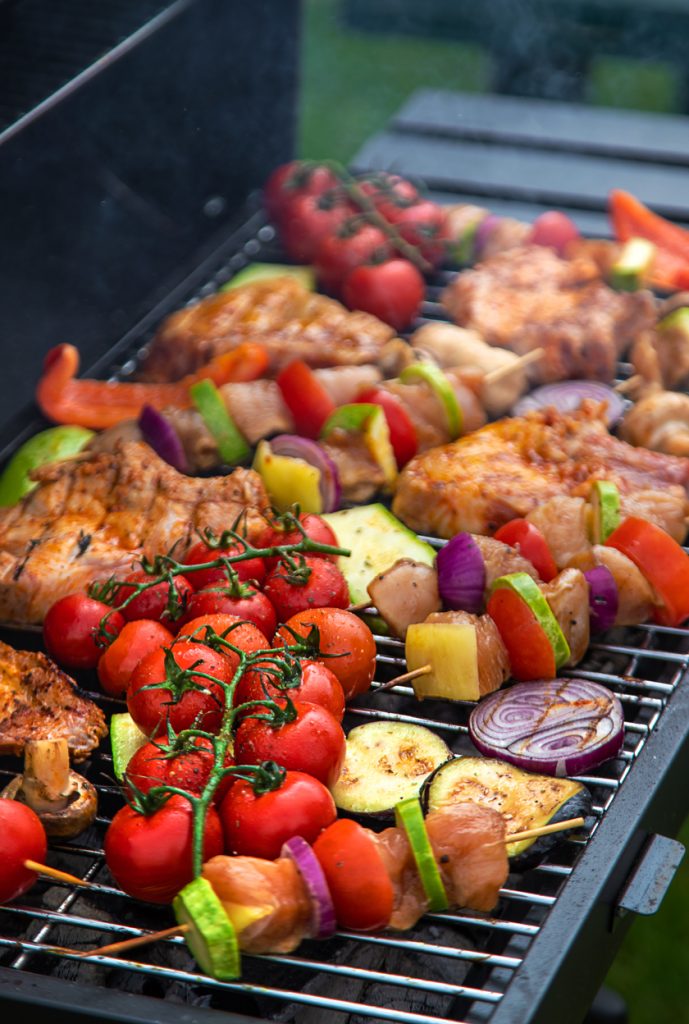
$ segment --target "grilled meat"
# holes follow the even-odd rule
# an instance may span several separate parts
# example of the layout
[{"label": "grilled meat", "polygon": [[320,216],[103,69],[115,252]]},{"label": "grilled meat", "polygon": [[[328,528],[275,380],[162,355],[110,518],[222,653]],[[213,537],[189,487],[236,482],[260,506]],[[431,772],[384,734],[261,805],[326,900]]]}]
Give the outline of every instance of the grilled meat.
[{"label": "grilled meat", "polygon": [[107,727],[103,713],[93,702],[80,695],[73,680],[64,673],[47,657],[41,653],[18,651],[0,642],[0,754],[22,755],[26,741],[66,739],[74,762],[84,761],[107,733]]},{"label": "grilled meat", "polygon": [[209,527],[218,533],[229,527],[243,511],[249,537],[257,536],[265,524],[260,512],[269,506],[260,478],[250,470],[238,469],[228,476],[202,479],[181,475],[163,461],[144,443],[123,443],[112,452],[88,452],[78,458],[45,466],[35,473],[39,485],[18,505],[0,510],[0,619],[20,623],[41,622],[50,604],[66,594],[83,589],[92,581],[127,571],[135,559],[175,550],[179,557],[185,551],[195,531]]},{"label": "grilled meat", "polygon": [[621,436],[631,444],[639,445],[669,454],[685,456],[689,455],[689,395],[679,392],[656,390],[644,395],[625,415],[620,431]]},{"label": "grilled meat", "polygon": [[[617,485],[624,500],[644,492],[649,500],[653,491],[664,514],[664,528],[679,540],[684,536],[684,519],[689,508],[686,489],[689,478],[689,459],[675,458],[631,446],[609,435],[602,417],[603,409],[587,401],[578,412],[567,416],[550,409],[492,423],[473,434],[415,457],[404,469],[398,481],[393,512],[416,531],[449,538],[461,530],[490,535],[510,519],[526,516],[530,511],[556,495],[568,494],[587,498],[594,479],[609,479]],[[683,533],[677,537],[679,523]]]},{"label": "grilled meat", "polygon": [[508,348],[521,355],[541,346],[545,353],[532,369],[531,378],[539,383],[570,378],[582,378],[608,381],[613,378],[617,359],[637,337],[652,326],[655,320],[655,300],[649,292],[619,293],[609,288],[600,278],[598,266],[585,255],[564,261],[549,248],[538,246],[523,246],[494,256],[472,270],[461,272],[444,291],[442,300],[456,324],[476,330],[490,344]]},{"label": "grilled meat", "polygon": [[568,643],[571,653],[566,665],[575,666],[584,656],[589,645],[590,632],[589,587],[582,571],[574,568],[566,568],[549,583],[540,584],[541,589]]},{"label": "grilled meat", "polygon": [[408,345],[395,336],[394,330],[373,316],[359,311],[351,312],[335,300],[306,290],[292,277],[281,277],[257,282],[211,296],[170,316],[161,326],[142,365],[142,378],[151,381],[177,380],[222,353],[250,340],[262,344],[269,353],[271,370],[276,371],[293,359],[301,359],[315,367],[374,363],[393,373],[407,360]]}]

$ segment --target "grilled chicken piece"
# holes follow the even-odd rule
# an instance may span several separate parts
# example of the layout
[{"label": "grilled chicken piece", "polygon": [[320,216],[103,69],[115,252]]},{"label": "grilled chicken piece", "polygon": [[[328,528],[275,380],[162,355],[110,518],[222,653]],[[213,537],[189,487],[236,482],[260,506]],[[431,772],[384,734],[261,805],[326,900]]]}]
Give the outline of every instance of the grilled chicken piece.
[{"label": "grilled chicken piece", "polygon": [[400,474],[392,511],[415,531],[448,538],[463,530],[490,535],[511,519],[524,516],[556,495],[568,494],[588,498],[594,479],[609,479],[617,485],[624,500],[641,492],[656,492],[667,530],[677,538],[677,523],[683,522],[689,508],[686,489],[689,478],[689,459],[675,458],[627,445],[608,434],[601,407],[586,401],[576,413],[565,416],[552,408],[492,423],[473,434],[415,457]]},{"label": "grilled chicken piece", "polygon": [[379,614],[390,628],[394,636],[405,639],[408,627],[413,624],[424,622],[431,613],[440,611],[442,604],[439,594],[437,572],[434,567],[408,558],[401,558],[371,580],[367,587],[368,593]]},{"label": "grilled chicken piece", "polygon": [[256,537],[266,524],[260,511],[268,508],[268,499],[259,477],[251,470],[238,469],[226,477],[192,478],[179,474],[143,443],[124,443],[113,452],[88,452],[74,459],[41,467],[34,475],[39,485],[18,505],[0,510],[0,619],[17,623],[39,623],[53,602],[71,592],[85,589],[90,582],[128,571],[135,559],[175,550],[178,557],[184,554],[196,531],[209,527],[219,535],[243,512],[248,537]]},{"label": "grilled chicken piece", "polygon": [[427,617],[426,623],[445,623],[470,624],[475,626],[476,632],[479,690],[481,696],[496,690],[510,677],[511,669],[508,653],[495,623],[489,615],[476,615],[460,610],[453,610],[442,612],[434,612]]},{"label": "grilled chicken piece", "polygon": [[605,566],[613,576],[618,591],[618,607],[614,626],[637,625],[649,619],[655,607],[660,604],[660,600],[655,600],[652,588],[641,572],[629,558],[617,549],[602,545],[596,545],[572,560],[572,566],[585,571],[599,565]]},{"label": "grilled chicken piece", "polygon": [[571,654],[565,665],[573,666],[583,659],[588,647],[590,636],[589,589],[582,571],[572,568],[568,568],[559,573],[550,583],[541,583],[541,589],[569,645]]},{"label": "grilled chicken piece", "polygon": [[625,416],[620,429],[620,435],[628,442],[672,455],[689,456],[689,395],[679,392],[659,390],[647,394],[634,404]]},{"label": "grilled chicken piece", "polygon": [[583,498],[562,495],[553,498],[529,512],[526,518],[536,526],[544,536],[558,569],[563,569],[572,564],[572,559],[591,549],[588,528],[588,522],[590,507]]},{"label": "grilled chicken piece", "polygon": [[60,670],[48,657],[41,653],[18,651],[0,642],[0,754],[20,756],[27,741],[66,739],[73,761],[78,762],[85,760],[108,732],[103,712],[91,701],[80,694],[73,680]]},{"label": "grilled chicken piece", "polygon": [[485,588],[486,601],[490,592],[493,582],[501,576],[517,572],[525,572],[534,579],[538,580],[538,575],[532,563],[522,556],[518,551],[506,544],[491,537],[476,534],[473,538],[479,549],[483,558],[486,573]]},{"label": "grilled chicken piece", "polygon": [[302,359],[313,367],[373,363],[393,373],[407,360],[408,345],[395,336],[394,330],[371,315],[359,311],[351,312],[335,300],[306,290],[292,277],[282,277],[257,282],[214,295],[173,314],[161,325],[142,364],[142,378],[151,381],[177,380],[219,355],[249,340],[264,345],[270,355],[270,370],[275,372],[293,359]]},{"label": "grilled chicken piece", "polygon": [[443,292],[442,300],[455,322],[478,332],[488,343],[508,348],[522,356],[540,346],[545,353],[531,369],[532,381],[540,383],[571,378],[612,380],[619,357],[639,335],[655,323],[655,300],[650,292],[617,293],[601,280],[596,262],[584,256],[563,260],[550,248],[539,246],[522,246],[490,258],[473,269],[460,273]]}]

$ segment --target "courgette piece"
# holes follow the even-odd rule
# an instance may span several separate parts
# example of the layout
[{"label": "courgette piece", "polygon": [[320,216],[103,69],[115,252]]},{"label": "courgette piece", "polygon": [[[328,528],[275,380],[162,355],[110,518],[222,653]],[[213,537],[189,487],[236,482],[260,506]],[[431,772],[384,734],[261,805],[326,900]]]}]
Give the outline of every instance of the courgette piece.
[{"label": "courgette piece", "polygon": [[[505,818],[507,835],[579,816],[586,817],[591,811],[591,794],[582,784],[571,780],[530,773],[497,759],[466,756],[459,756],[441,765],[428,779],[424,787],[423,798],[428,813],[462,802],[471,802],[500,812]],[[512,870],[523,870],[536,864],[567,834],[555,833],[507,845]]]},{"label": "courgette piece", "polygon": [[338,545],[350,551],[351,556],[338,558],[338,565],[347,582],[352,603],[359,605],[368,599],[367,586],[375,576],[387,569],[400,558],[408,558],[432,566],[435,559],[435,551],[430,545],[422,541],[396,518],[380,503],[325,514],[321,517],[329,524],[337,539]]},{"label": "courgette piece", "polygon": [[110,735],[113,764],[113,774],[121,782],[127,767],[135,752],[148,741],[148,737],[144,734],[128,713],[112,714],[110,725]]},{"label": "courgette piece", "polygon": [[222,981],[238,978],[241,974],[241,956],[235,930],[210,882],[202,877],[197,877],[184,888],[173,900],[173,909],[178,923],[186,925],[185,940],[191,952],[202,971],[212,977]]},{"label": "courgette piece", "polygon": [[436,768],[453,755],[442,739],[425,727],[401,722],[375,721],[356,727],[350,731],[347,738],[345,760],[340,776],[332,791],[336,804],[339,809],[359,818],[369,817],[385,819],[391,818],[396,804],[405,798],[418,796],[424,782]]},{"label": "courgette piece", "polygon": [[539,586],[526,572],[515,572],[500,577],[492,583],[491,593],[500,588],[507,588],[512,590],[526,603],[550,642],[554,653],[556,669],[562,666],[570,659],[571,652],[566,638],[556,618]]},{"label": "courgette piece", "polygon": [[399,378],[404,384],[420,380],[427,383],[438,399],[444,411],[450,440],[456,440],[463,432],[463,413],[453,388],[444,372],[434,363],[422,361],[409,364],[403,369]]},{"label": "courgette piece", "polygon": [[634,291],[643,287],[649,278],[656,250],[655,245],[647,239],[639,237],[635,237],[628,240],[624,245],[619,257],[610,269],[609,282],[614,289],[625,291]]},{"label": "courgette piece", "polygon": [[595,480],[591,494],[593,544],[598,545],[605,544],[608,538],[620,524],[620,495],[617,487],[613,482],[605,480]]},{"label": "courgette piece", "polygon": [[217,444],[219,455],[225,464],[233,465],[244,460],[250,454],[249,446],[228,412],[221,394],[211,379],[206,378],[194,383],[189,389],[190,396],[205,425]]},{"label": "courgette piece", "polygon": [[294,266],[290,265],[255,262],[250,264],[241,270],[229,281],[219,289],[222,293],[258,281],[288,276],[297,279],[306,290],[314,291],[316,282],[314,270],[309,266]]},{"label": "courgette piece", "polygon": [[384,411],[380,406],[372,403],[350,403],[337,407],[326,420],[321,431],[320,438],[325,440],[336,430],[360,433],[372,458],[381,469],[387,487],[392,488],[398,476],[397,464],[390,440],[390,435]]},{"label": "courgette piece", "polygon": [[395,808],[395,818],[397,826],[405,830],[416,864],[418,872],[431,912],[439,912],[448,908],[449,902],[427,832],[419,799],[415,796],[399,802]]}]

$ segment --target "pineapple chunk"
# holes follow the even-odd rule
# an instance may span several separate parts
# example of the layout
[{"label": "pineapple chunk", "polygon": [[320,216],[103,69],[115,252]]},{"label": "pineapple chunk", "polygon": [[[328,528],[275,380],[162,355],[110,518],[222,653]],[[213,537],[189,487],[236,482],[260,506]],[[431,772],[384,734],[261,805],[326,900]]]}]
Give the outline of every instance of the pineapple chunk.
[{"label": "pineapple chunk", "polygon": [[431,671],[414,679],[413,686],[416,697],[421,700],[428,697],[456,700],[477,701],[480,696],[476,627],[471,623],[421,623],[410,625],[407,631],[405,649],[407,665],[410,671],[427,665],[431,666]]},{"label": "pineapple chunk", "polygon": [[320,489],[320,470],[301,459],[274,454],[268,441],[261,441],[257,448],[252,468],[260,475],[273,506],[280,512],[284,512],[297,502],[302,512],[319,514],[324,510]]}]

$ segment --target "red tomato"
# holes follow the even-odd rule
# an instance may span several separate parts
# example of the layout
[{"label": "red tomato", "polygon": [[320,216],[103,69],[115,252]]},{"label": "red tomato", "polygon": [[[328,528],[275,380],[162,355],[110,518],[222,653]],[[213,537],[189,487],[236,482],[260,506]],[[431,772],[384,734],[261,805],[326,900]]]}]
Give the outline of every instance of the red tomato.
[{"label": "red tomato", "polygon": [[423,277],[413,264],[405,259],[391,259],[386,262],[373,265],[360,265],[348,274],[342,285],[342,295],[345,303],[350,309],[368,312],[399,331],[407,327],[419,315],[425,292],[425,285]]},{"label": "red tomato", "polygon": [[540,577],[544,582],[550,582],[558,573],[557,567],[544,535],[534,524],[524,518],[517,518],[501,526],[494,535],[495,539],[500,541],[515,549],[534,566]]},{"label": "red tomato", "polygon": [[303,263],[311,263],[314,259],[322,241],[337,232],[357,211],[336,189],[316,196],[307,194],[298,196],[291,201],[278,223],[281,239],[286,252],[293,261]]},{"label": "red tomato", "polygon": [[282,678],[268,668],[263,671],[259,668],[247,671],[240,681],[235,692],[234,706],[251,701],[282,696],[286,691],[290,699],[316,704],[326,708],[338,721],[342,721],[345,705],[343,689],[339,681],[332,671],[323,663],[306,660],[300,663],[301,679],[298,685],[285,690],[276,685]]},{"label": "red tomato", "polygon": [[[300,524],[308,538],[317,543],[338,547],[338,543],[335,535],[328,523],[316,514],[308,513],[301,513],[298,517]],[[265,547],[295,544],[300,543],[303,538],[301,533],[296,528],[291,530],[282,530],[276,525],[267,528],[266,532],[261,541],[261,546]],[[310,554],[331,560],[336,562],[338,556],[333,554],[310,552]],[[278,561],[277,557],[266,558],[266,565],[270,570]]]},{"label": "red tomato", "polygon": [[552,645],[527,603],[515,591],[500,588],[493,592],[488,602],[487,612],[493,618],[508,652],[512,677],[521,681],[556,678],[556,662]]},{"label": "red tomato", "polygon": [[339,180],[331,169],[309,162],[296,160],[278,167],[270,176],[266,182],[263,193],[264,206],[271,219],[278,220],[284,215],[293,199],[300,195],[318,195],[339,185]]},{"label": "red tomato", "polygon": [[[143,816],[128,805],[118,811],[107,830],[104,843],[106,863],[116,881],[124,891],[134,898],[162,904],[170,903],[174,897],[193,877],[192,852],[192,838],[193,818],[191,804],[181,796],[173,795],[164,805],[150,816]],[[223,852],[222,826],[217,811],[210,806],[206,816],[203,852],[205,861]]]},{"label": "red tomato", "polygon": [[430,200],[423,200],[418,203],[401,209],[395,218],[395,226],[400,235],[409,243],[417,247],[425,258],[435,266],[441,264],[447,256],[450,233],[447,215],[443,208]]},{"label": "red tomato", "polygon": [[330,787],[337,781],[344,760],[346,745],[345,735],[338,721],[323,707],[305,702],[293,702],[297,717],[292,721],[275,727],[264,720],[246,717],[240,724],[235,736],[234,755],[237,763],[255,765],[271,759],[289,770],[305,772]]},{"label": "red tomato", "polygon": [[655,614],[656,621],[665,626],[680,626],[689,616],[689,557],[678,543],[657,525],[635,517],[629,517],[623,521],[605,542],[607,546],[614,547],[630,558],[646,578],[662,603]]},{"label": "red tomato", "polygon": [[[122,614],[127,621],[146,619],[164,622],[175,621],[180,618],[194,589],[184,576],[176,576],[172,583],[176,596],[173,600],[173,605],[176,609],[175,615],[171,615],[168,610],[170,595],[170,586],[164,581],[156,584],[132,598],[122,610]],[[114,602],[118,606],[135,592],[135,584],[149,582],[152,577],[141,568],[126,576],[122,585],[116,591]]]},{"label": "red tomato", "polygon": [[[254,624],[241,620],[238,616],[225,614],[211,614],[201,616],[192,620],[183,626],[178,636],[183,637],[192,637],[196,641],[202,642],[211,630],[220,636],[225,638],[230,644],[248,654],[263,650],[269,649],[270,645],[266,637]],[[222,655],[226,660],[233,675],[239,664],[239,659],[233,649],[222,647]]]},{"label": "red tomato", "polygon": [[398,468],[402,468],[416,453],[418,448],[418,441],[415,427],[403,404],[395,395],[380,388],[373,388],[362,393],[357,397],[357,402],[377,404],[384,410],[390,437]]},{"label": "red tomato", "polygon": [[[178,787],[193,795],[200,795],[207,784],[214,762],[213,748],[209,740],[203,737],[196,737],[193,742],[196,749],[167,756],[154,742],[148,742],[138,749],[131,758],[126,768],[126,781],[132,783],[142,793],[148,793],[154,786],[167,785]],[[214,795],[214,801],[219,802],[232,784],[232,777],[228,776],[220,784]],[[226,768],[235,763],[229,753],[225,760]]]},{"label": "red tomato", "polygon": [[277,789],[257,796],[250,782],[237,780],[218,808],[225,836],[226,851],[235,854],[274,860],[279,856],[284,842],[295,836],[300,836],[310,843],[336,818],[336,807],[329,790],[315,778],[300,771],[287,771],[281,786]]},{"label": "red tomato", "polygon": [[[279,621],[283,622],[299,612],[311,608],[329,607],[344,608],[349,606],[349,591],[345,578],[334,562],[308,554],[299,557],[299,568],[294,575],[287,563],[280,561],[269,573],[264,584],[264,592],[275,609]],[[309,571],[308,578],[304,582],[301,574],[302,563]]]},{"label": "red tomato", "polygon": [[386,927],[392,913],[394,900],[393,887],[373,834],[350,819],[340,819],[325,829],[315,841],[313,848],[325,875],[333,902],[339,927],[361,931],[373,931]]},{"label": "red tomato", "polygon": [[419,202],[420,198],[418,191],[409,181],[398,175],[390,174],[386,172],[379,172],[357,182],[360,188],[373,202],[377,210],[391,223],[395,223],[400,211]]},{"label": "red tomato", "polygon": [[535,219],[525,242],[554,248],[559,255],[564,255],[569,243],[580,238],[580,234],[575,224],[567,215],[559,211],[547,211]]},{"label": "red tomato", "polygon": [[104,691],[113,696],[123,696],[126,691],[132,672],[141,659],[151,652],[168,645],[172,642],[173,636],[168,629],[157,621],[147,620],[138,620],[124,625],[118,637],[102,655],[98,663],[97,670],[99,681]]},{"label": "red tomato", "polygon": [[352,226],[344,225],[339,232],[329,234],[322,240],[315,257],[315,267],[318,283],[327,291],[338,294],[349,273],[362,264],[370,262],[379,262],[392,256],[393,251],[385,233],[378,227],[359,221]]},{"label": "red tomato", "polygon": [[[376,664],[376,648],[371,631],[361,619],[347,610],[335,608],[322,608],[301,612],[289,619],[277,632],[274,643],[275,647],[295,642],[289,630],[304,638],[308,637],[314,625],[318,630],[320,651],[328,668],[336,675],[342,686],[346,699],[367,691],[374,676]],[[314,653],[313,658],[318,661],[318,655]]]},{"label": "red tomato", "polygon": [[124,617],[105,604],[89,597],[83,593],[74,593],[58,600],[48,610],[43,625],[43,639],[49,655],[62,666],[69,668],[86,669],[96,667],[107,645],[107,639],[99,640],[99,627],[101,622],[107,615],[107,620],[104,624],[111,638],[119,634],[124,625]]},{"label": "red tomato", "polygon": [[296,432],[303,436],[314,439],[319,438],[322,427],[329,415],[335,410],[335,403],[324,386],[305,362],[296,359],[278,373],[276,380],[283,399],[294,419]]},{"label": "red tomato", "polygon": [[[209,548],[205,543],[201,542],[191,547],[185,557],[184,564],[188,566],[199,565],[224,557],[230,558],[246,551],[244,544],[237,543],[225,548],[217,549]],[[196,590],[205,589],[212,586],[228,584],[228,577],[224,568],[221,566],[216,568],[189,570],[187,574],[189,580]],[[260,586],[265,576],[265,567],[262,559],[257,557],[237,562],[232,562],[232,567],[241,582],[252,580]]]},{"label": "red tomato", "polygon": [[0,799],[0,861],[2,868],[0,875],[0,904],[5,903],[27,892],[37,879],[37,874],[24,866],[25,860],[32,860],[38,863],[45,863],[47,852],[47,841],[44,828],[36,813],[26,805],[18,801],[7,799]]},{"label": "red tomato", "polygon": [[182,625],[197,618],[216,614],[231,615],[254,624],[268,639],[272,639],[277,626],[277,620],[275,610],[266,596],[258,590],[250,589],[242,596],[233,596],[231,587],[215,587],[198,591],[190,599],[185,614],[180,621]]},{"label": "red tomato", "polygon": [[[176,732],[195,726],[213,732],[220,728],[226,698],[221,683],[229,683],[234,672],[228,659],[199,642],[181,641],[166,649],[155,650],[140,661],[132,673],[127,692],[127,704],[130,715],[148,737],[160,734],[169,722]],[[176,668],[185,672],[177,683],[169,676],[166,663],[170,651]],[[217,683],[197,673],[202,673],[215,677]],[[167,685],[150,689],[145,688],[159,683]]]}]

